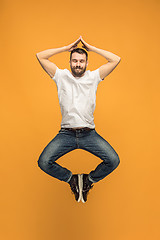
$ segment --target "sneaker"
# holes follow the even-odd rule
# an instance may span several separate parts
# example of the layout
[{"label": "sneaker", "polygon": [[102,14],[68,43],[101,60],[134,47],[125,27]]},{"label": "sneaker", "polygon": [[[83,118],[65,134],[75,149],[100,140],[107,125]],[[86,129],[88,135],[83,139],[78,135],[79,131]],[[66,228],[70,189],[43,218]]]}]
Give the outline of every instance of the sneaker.
[{"label": "sneaker", "polygon": [[81,174],[82,189],[82,193],[81,200],[84,204],[87,200],[87,196],[89,192],[90,189],[93,188],[93,182],[91,182],[88,178],[88,174]]},{"label": "sneaker", "polygon": [[72,174],[71,181],[70,179],[69,183],[71,190],[73,195],[74,193],[75,199],[78,203],[79,201],[80,203],[81,198],[80,187],[79,188],[80,183],[79,185],[80,181],[80,174],[74,174],[73,176]]}]

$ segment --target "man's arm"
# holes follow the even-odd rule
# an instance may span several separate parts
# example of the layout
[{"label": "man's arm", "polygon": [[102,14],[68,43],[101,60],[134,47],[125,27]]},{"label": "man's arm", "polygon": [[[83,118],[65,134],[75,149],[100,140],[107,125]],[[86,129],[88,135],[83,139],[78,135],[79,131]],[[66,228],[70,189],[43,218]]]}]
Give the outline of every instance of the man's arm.
[{"label": "man's arm", "polygon": [[43,69],[48,73],[51,78],[53,78],[55,74],[57,67],[55,64],[48,60],[49,57],[50,59],[50,57],[59,53],[66,52],[64,51],[69,51],[69,52],[73,50],[73,49],[77,47],[78,43],[80,42],[80,38],[78,38],[75,42],[70,44],[70,45],[59,48],[49,49],[43,51],[36,54],[36,56]]},{"label": "man's arm", "polygon": [[102,65],[99,69],[101,79],[103,79],[113,71],[114,69],[119,63],[121,59],[120,57],[112,53],[105,50],[100,49],[90,45],[83,40],[81,36],[81,41],[83,44],[83,49],[84,47],[87,51],[91,51],[101,55],[101,56],[105,57],[108,61],[106,64]]}]

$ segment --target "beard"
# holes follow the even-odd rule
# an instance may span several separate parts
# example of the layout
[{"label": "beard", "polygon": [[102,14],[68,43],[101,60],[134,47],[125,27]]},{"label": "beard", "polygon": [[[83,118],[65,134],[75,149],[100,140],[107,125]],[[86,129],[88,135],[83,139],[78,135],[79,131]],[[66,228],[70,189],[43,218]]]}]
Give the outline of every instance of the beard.
[{"label": "beard", "polygon": [[86,67],[88,66],[83,67],[85,68],[75,67],[70,66],[71,68],[71,70],[74,76],[77,77],[81,77],[84,73],[86,71]]}]

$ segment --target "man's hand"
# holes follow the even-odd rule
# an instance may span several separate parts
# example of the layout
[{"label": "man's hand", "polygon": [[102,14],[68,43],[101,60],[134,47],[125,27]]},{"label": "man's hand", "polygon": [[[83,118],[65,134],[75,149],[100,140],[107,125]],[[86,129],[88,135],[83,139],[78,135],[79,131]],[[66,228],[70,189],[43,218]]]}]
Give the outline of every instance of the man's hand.
[{"label": "man's hand", "polygon": [[73,49],[77,48],[78,43],[81,41],[81,35],[75,42],[70,44],[67,46],[66,47],[66,51],[67,51],[71,52]]},{"label": "man's hand", "polygon": [[77,48],[77,46],[79,43],[80,41],[82,44],[82,48],[86,49],[87,51],[91,51],[92,50],[92,46],[87,43],[83,40],[82,36],[80,36],[75,42],[70,44],[67,46],[66,47],[66,51],[67,51],[71,52],[72,50]]},{"label": "man's hand", "polygon": [[77,48],[77,46],[79,43],[80,41],[82,44],[82,48],[86,49],[87,51],[91,51],[92,50],[92,46],[87,43],[83,40],[82,36],[80,36],[75,42],[67,46],[66,47],[66,51],[67,51],[71,52],[72,50]]},{"label": "man's hand", "polygon": [[83,45],[82,44],[82,48],[84,48],[88,51],[92,51],[92,46],[85,42],[81,36],[81,40],[79,41],[81,41]]}]

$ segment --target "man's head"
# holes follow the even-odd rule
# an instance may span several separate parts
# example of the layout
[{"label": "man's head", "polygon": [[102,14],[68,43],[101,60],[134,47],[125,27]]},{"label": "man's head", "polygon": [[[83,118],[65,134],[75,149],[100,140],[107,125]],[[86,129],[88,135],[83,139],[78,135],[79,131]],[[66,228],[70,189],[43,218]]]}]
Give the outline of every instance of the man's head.
[{"label": "man's head", "polygon": [[75,77],[82,77],[84,74],[86,70],[88,63],[88,54],[85,50],[80,48],[75,48],[77,49],[72,50],[70,56],[70,65],[72,73]]}]

